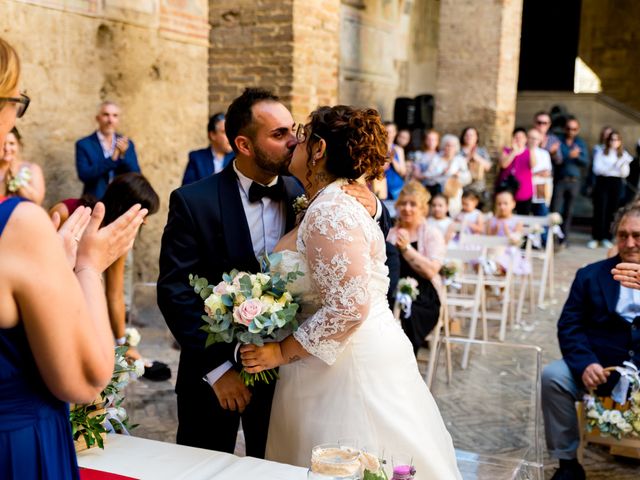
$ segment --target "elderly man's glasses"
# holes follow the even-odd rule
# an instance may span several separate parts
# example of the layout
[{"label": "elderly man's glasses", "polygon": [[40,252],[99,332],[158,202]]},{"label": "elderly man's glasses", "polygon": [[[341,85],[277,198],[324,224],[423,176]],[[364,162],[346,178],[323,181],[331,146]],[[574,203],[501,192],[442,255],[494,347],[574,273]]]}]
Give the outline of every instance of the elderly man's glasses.
[{"label": "elderly man's glasses", "polygon": [[536,120],[536,122],[535,123],[539,125],[548,125],[552,122],[545,120]]},{"label": "elderly man's glasses", "polygon": [[[296,133],[296,139],[298,143],[303,143],[307,140],[308,136],[308,126],[301,123],[297,126]],[[319,134],[313,133],[312,135],[316,136],[317,138],[322,139],[322,138]]]},{"label": "elderly man's glasses", "polygon": [[20,93],[20,97],[0,97],[0,101],[15,103],[17,105],[17,109],[16,114],[17,118],[21,118],[25,114],[28,107],[30,103],[30,98],[26,94]]}]

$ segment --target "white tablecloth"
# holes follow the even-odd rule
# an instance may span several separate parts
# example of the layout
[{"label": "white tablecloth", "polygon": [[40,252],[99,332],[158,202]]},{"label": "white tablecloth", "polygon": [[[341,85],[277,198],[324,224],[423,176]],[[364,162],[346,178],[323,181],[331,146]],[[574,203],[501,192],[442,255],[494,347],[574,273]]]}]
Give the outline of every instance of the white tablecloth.
[{"label": "white tablecloth", "polygon": [[230,454],[166,443],[123,435],[109,435],[105,444],[105,449],[93,448],[78,453],[78,464],[83,467],[114,473],[141,479],[184,479],[195,480],[204,479],[229,480],[250,479],[273,480],[307,480],[307,469],[248,457],[238,457]]}]

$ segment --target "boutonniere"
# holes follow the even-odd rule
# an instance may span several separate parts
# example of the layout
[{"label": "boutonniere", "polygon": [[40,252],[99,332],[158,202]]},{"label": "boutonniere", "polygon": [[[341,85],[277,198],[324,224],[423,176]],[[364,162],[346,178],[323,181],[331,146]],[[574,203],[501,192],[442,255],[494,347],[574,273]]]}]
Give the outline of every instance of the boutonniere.
[{"label": "boutonniere", "polygon": [[305,194],[302,194],[294,199],[293,202],[293,210],[296,216],[306,211],[307,207],[308,209],[309,202]]}]

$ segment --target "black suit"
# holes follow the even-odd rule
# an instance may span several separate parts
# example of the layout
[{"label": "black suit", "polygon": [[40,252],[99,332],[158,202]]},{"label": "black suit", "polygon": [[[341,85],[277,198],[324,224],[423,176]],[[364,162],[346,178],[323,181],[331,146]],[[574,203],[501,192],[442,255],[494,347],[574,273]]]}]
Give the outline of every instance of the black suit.
[{"label": "black suit", "polygon": [[[162,239],[158,285],[158,304],[169,327],[181,346],[181,352],[176,389],[178,397],[178,416],[179,422],[177,443],[233,453],[240,414],[222,409],[212,389],[203,379],[206,374],[227,361],[232,361],[234,344],[215,344],[205,349],[206,333],[200,329],[204,312],[203,301],[193,291],[187,278],[190,273],[205,277],[214,284],[221,280],[223,273],[235,269],[253,272],[259,271],[259,264],[255,256],[238,186],[238,180],[232,164],[220,173],[175,190],[171,194],[168,220]],[[252,399],[242,416],[248,456],[264,457],[273,389],[273,385],[260,384],[252,389]],[[287,197],[286,231],[294,227],[293,199],[303,191],[293,178],[281,177]]]}]

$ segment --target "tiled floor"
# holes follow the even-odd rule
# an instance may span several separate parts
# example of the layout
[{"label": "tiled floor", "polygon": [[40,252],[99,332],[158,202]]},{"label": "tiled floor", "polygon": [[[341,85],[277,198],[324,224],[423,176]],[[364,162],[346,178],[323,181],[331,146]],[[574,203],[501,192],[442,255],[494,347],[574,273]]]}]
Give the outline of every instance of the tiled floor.
[{"label": "tiled floor", "polygon": [[[464,448],[477,452],[494,448],[500,449],[505,445],[518,445],[519,438],[532,438],[514,426],[523,424],[522,414],[516,414],[493,421],[491,415],[496,412],[496,403],[491,401],[487,386],[498,376],[507,379],[512,374],[527,378],[530,372],[530,362],[516,354],[489,352],[484,355],[472,352],[469,372],[473,372],[473,381],[465,384],[469,390],[459,397],[470,401],[470,407],[466,407],[464,401],[457,400],[457,410],[451,410],[444,405],[448,400],[446,389],[434,384],[434,395],[441,404],[446,421],[450,418],[453,437],[458,437]],[[136,287],[134,319],[143,336],[140,351],[148,358],[162,360],[170,365],[175,375],[169,382],[151,382],[144,379],[130,386],[125,405],[133,421],[139,424],[134,435],[169,442],[174,442],[177,422],[174,386],[179,352],[172,347],[173,341],[155,305],[155,287],[140,285]],[[508,330],[506,342],[541,346],[543,365],[561,356],[557,345],[555,325],[576,270],[583,265],[604,257],[604,250],[588,250],[585,246],[588,237],[575,235],[571,248],[556,254],[556,279],[555,300],[542,309],[524,315],[525,328]],[[640,479],[640,463],[612,457],[604,448],[589,446],[585,453],[585,466],[589,480],[610,479],[623,480]],[[499,395],[509,412],[529,412],[527,394],[506,381],[501,384],[512,392]],[[550,478],[556,464],[545,456],[545,478]],[[496,478],[491,474],[481,469],[469,474],[469,478]],[[427,351],[419,354],[421,370],[426,367],[425,359]],[[454,379],[462,380],[465,374],[454,372]],[[468,433],[466,439],[459,432],[463,426]],[[442,380],[443,370],[439,368],[437,382]],[[513,408],[516,401],[522,401],[522,407]],[[457,345],[454,349],[454,358],[461,348]],[[239,454],[243,447],[242,442],[238,443]],[[515,400],[507,401],[511,394]],[[471,433],[480,431],[482,435]],[[530,351],[521,355],[530,355]]]}]

